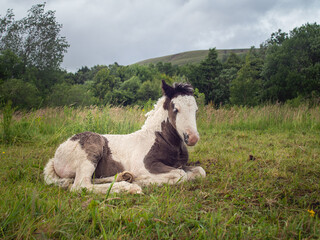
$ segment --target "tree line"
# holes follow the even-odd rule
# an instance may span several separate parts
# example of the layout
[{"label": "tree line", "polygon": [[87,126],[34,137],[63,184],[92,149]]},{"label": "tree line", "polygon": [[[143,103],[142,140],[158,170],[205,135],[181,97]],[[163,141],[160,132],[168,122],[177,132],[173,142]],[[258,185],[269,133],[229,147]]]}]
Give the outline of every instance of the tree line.
[{"label": "tree line", "polygon": [[40,108],[46,106],[70,106],[103,105],[107,104],[116,105],[143,105],[160,97],[160,83],[163,78],[169,83],[185,81],[190,82],[196,89],[196,95],[203,104],[210,103],[218,107],[222,105],[232,105],[255,106],[266,102],[270,103],[292,101],[302,101],[308,99],[319,99],[320,95],[320,27],[317,23],[312,24],[308,23],[287,33],[280,30],[274,33],[258,48],[252,47],[248,53],[244,56],[232,53],[221,62],[215,48],[209,50],[208,56],[198,64],[189,64],[182,66],[175,66],[170,63],[163,63],[151,64],[146,66],[136,65],[123,66],[116,63],[109,65],[97,65],[91,68],[84,66],[74,73],[61,69],[61,64],[65,53],[69,46],[66,38],[60,35],[61,25],[55,20],[55,11],[45,11],[45,4],[39,4],[32,7],[28,12],[27,17],[16,21],[12,10],[8,10],[6,15],[0,18],[0,101],[4,104],[10,101],[14,107],[22,109]]}]

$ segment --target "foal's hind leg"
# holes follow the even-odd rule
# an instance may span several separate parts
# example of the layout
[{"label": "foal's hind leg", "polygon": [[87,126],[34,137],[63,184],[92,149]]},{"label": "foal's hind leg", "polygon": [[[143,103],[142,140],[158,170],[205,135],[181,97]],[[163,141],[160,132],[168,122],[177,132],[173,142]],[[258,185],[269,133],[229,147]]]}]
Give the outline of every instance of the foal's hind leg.
[{"label": "foal's hind leg", "polygon": [[76,174],[74,182],[71,188],[72,191],[76,191],[81,189],[83,188],[87,189],[96,193],[100,193],[104,194],[108,192],[109,188],[112,187],[110,192],[120,192],[122,191],[130,193],[142,193],[142,191],[141,187],[136,184],[132,184],[128,182],[122,181],[124,182],[116,182],[112,185],[112,183],[100,184],[92,184],[92,174],[94,173],[95,169],[94,165],[89,161],[87,160],[83,162],[82,162],[80,166],[78,168],[76,172]]},{"label": "foal's hind leg", "polygon": [[76,191],[82,188],[92,189],[92,175],[95,170],[95,166],[90,161],[86,160],[85,160],[77,167],[74,182],[71,188],[71,191]]}]

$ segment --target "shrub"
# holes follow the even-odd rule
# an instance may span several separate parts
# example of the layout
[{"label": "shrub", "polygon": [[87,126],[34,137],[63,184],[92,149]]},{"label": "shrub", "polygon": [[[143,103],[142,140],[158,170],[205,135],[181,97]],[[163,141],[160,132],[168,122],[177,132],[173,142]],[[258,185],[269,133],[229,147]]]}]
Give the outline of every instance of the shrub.
[{"label": "shrub", "polygon": [[62,84],[58,84],[53,87],[52,92],[47,99],[47,105],[52,106],[88,106],[93,104],[94,102],[94,98],[91,93],[85,85],[71,85],[64,83]]},{"label": "shrub", "polygon": [[35,85],[31,84],[33,83],[25,82],[20,79],[9,79],[2,84],[0,90],[0,95],[2,99],[1,100],[5,102],[11,101],[12,102],[12,106],[21,109],[27,109],[36,108],[40,107],[42,99],[41,98],[38,90]]}]

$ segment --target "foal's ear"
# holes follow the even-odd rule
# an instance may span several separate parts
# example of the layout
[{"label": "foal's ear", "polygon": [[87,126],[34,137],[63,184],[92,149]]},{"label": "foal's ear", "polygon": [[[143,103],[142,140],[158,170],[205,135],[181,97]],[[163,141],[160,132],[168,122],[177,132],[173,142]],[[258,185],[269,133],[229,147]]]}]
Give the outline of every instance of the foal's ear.
[{"label": "foal's ear", "polygon": [[173,99],[171,98],[173,97],[175,92],[174,88],[170,86],[167,84],[166,84],[165,80],[162,80],[162,89],[163,95],[167,96],[169,99]]}]

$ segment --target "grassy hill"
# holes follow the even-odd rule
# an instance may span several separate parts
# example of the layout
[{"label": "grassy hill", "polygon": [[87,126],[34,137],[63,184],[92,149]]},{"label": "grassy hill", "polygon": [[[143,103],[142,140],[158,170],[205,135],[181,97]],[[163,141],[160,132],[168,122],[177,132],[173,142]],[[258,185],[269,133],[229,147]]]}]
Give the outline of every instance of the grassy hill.
[{"label": "grassy hill", "polygon": [[[142,65],[155,64],[159,62],[167,63],[171,63],[172,65],[176,65],[181,66],[189,63],[190,64],[197,64],[199,63],[207,57],[208,53],[209,50],[198,50],[194,51],[189,51],[171,55],[154,58],[149,59],[138,62],[136,64]],[[244,55],[251,49],[220,49],[222,50],[217,50],[218,54],[218,58],[222,61],[226,59],[228,55],[232,52],[236,53],[238,55]]]}]

